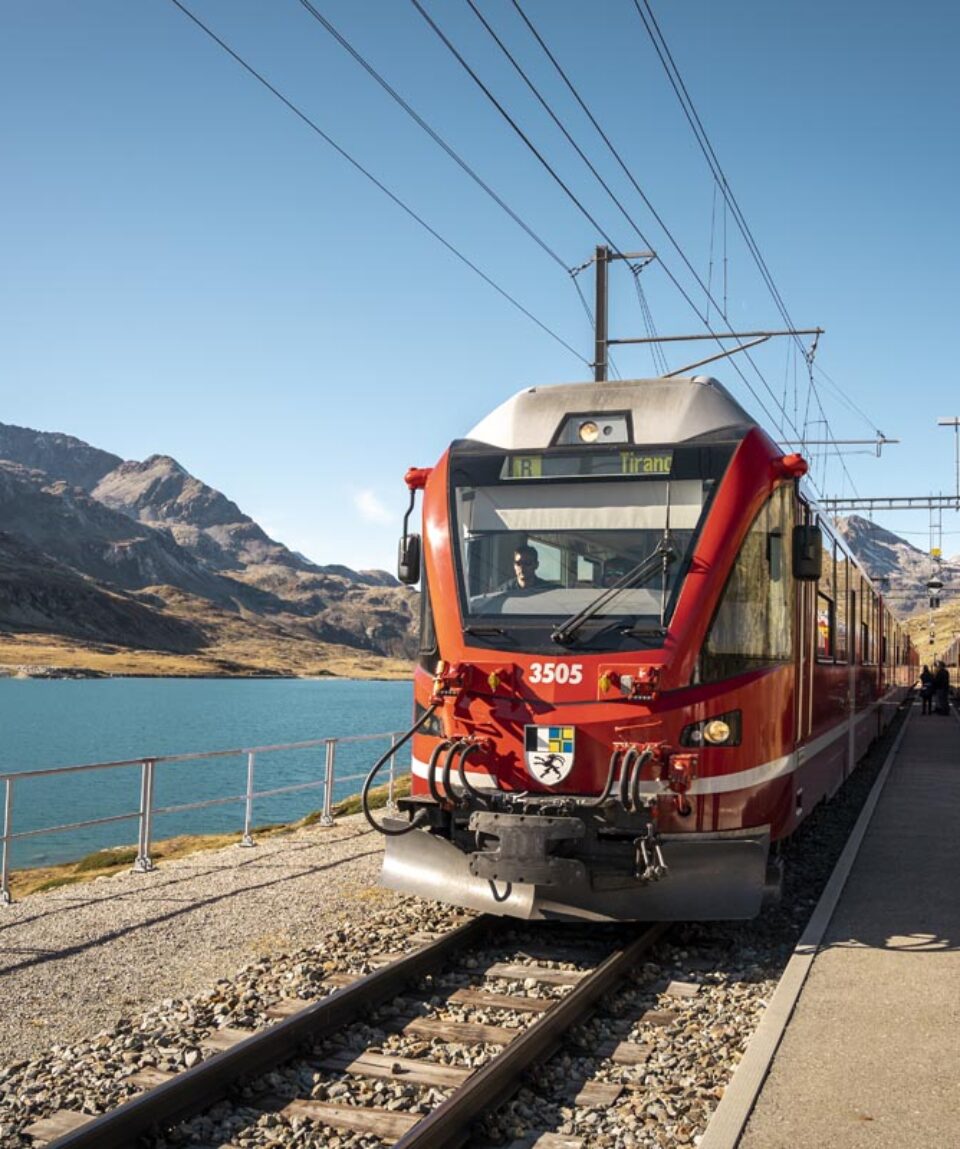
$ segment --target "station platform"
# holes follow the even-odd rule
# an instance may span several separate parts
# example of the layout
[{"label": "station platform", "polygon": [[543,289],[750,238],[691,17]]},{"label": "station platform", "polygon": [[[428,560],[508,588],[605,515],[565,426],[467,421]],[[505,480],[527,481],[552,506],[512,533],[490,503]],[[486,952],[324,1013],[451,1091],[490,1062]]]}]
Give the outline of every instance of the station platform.
[{"label": "station platform", "polygon": [[918,1148],[933,1149],[960,1146],[960,720],[955,716],[922,716],[918,701],[910,712],[900,746],[856,858],[737,1149]]}]

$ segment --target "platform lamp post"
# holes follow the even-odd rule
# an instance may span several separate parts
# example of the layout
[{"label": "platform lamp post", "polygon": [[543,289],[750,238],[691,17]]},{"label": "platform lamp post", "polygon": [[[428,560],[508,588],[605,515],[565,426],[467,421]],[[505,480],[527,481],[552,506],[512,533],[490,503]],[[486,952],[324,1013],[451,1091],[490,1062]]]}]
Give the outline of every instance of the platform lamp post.
[{"label": "platform lamp post", "polygon": [[960,417],[955,417],[951,418],[938,418],[938,425],[945,426],[952,426],[955,431],[956,486],[956,500],[957,498],[956,510],[960,511]]}]

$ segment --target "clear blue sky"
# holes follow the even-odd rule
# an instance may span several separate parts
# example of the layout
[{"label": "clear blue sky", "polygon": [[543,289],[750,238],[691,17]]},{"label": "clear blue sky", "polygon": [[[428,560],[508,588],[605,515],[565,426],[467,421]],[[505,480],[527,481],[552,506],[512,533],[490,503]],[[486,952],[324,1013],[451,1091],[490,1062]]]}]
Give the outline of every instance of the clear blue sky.
[{"label": "clear blue sky", "polygon": [[[587,377],[589,369],[512,307],[370,184],[167,0],[4,0],[0,8],[0,421],[73,434],[129,459],[165,452],[232,498],[277,538],[320,562],[391,568],[406,496],[401,477],[408,465],[427,465],[488,410],[521,387]],[[935,419],[960,414],[951,361],[958,314],[958,96],[960,10],[943,0],[912,5],[816,0],[656,3],[653,9],[727,177],[795,323],[826,328],[816,361],[870,419],[851,413],[824,378],[815,377],[836,438],[870,437],[873,426],[902,441],[877,460],[869,449],[844,460],[861,495],[955,491],[954,436]],[[498,209],[374,83],[296,0],[185,0],[195,13],[457,248],[589,360],[592,332],[567,274]],[[641,187],[703,280],[710,264],[714,184],[631,0],[522,0],[523,7],[622,154]],[[315,0],[315,4],[570,266],[586,261],[601,238],[491,106],[408,0]],[[525,89],[464,0],[423,3],[622,251],[644,245]],[[509,0],[476,1],[618,194],[646,237],[703,309],[704,296],[527,31]],[[731,220],[727,220],[728,318],[743,330],[783,324]],[[785,339],[753,353],[774,393],[804,420],[806,373]],[[659,265],[641,276],[659,333],[704,330]],[[645,333],[628,274],[614,272],[611,335]],[[650,352],[623,348],[615,359],[623,376],[654,374]],[[926,512],[880,520],[926,548]],[[815,469],[825,494],[852,493],[836,459]],[[764,417],[731,364],[711,368],[757,416]],[[671,369],[713,350],[697,344],[666,349]],[[944,553],[960,551],[960,515],[944,517]],[[714,289],[722,246],[714,228]],[[745,362],[741,368],[760,395],[763,385]]]}]

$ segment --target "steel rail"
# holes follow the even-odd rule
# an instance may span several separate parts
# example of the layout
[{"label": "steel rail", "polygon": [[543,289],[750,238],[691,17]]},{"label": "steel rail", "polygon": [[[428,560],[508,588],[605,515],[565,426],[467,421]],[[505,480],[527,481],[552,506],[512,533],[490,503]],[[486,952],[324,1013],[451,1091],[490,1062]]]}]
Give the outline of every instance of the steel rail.
[{"label": "steel rail", "polygon": [[328,1034],[356,1019],[358,1012],[391,999],[407,985],[437,968],[454,952],[477,941],[491,927],[489,917],[478,917],[437,940],[337,991],[321,1001],[215,1055],[157,1087],[127,1101],[122,1105],[48,1144],[47,1149],[127,1149],[152,1127],[182,1120],[209,1107],[225,1096],[238,1078],[260,1074],[295,1055],[304,1043]]},{"label": "steel rail", "polygon": [[649,928],[637,939],[609,956],[570,993],[509,1044],[500,1055],[472,1075],[461,1088],[396,1142],[394,1149],[447,1149],[464,1143],[470,1136],[469,1124],[487,1111],[508,1099],[519,1087],[522,1072],[554,1051],[567,1031],[589,1014],[598,1000],[615,986],[668,929],[671,923],[657,923]]}]

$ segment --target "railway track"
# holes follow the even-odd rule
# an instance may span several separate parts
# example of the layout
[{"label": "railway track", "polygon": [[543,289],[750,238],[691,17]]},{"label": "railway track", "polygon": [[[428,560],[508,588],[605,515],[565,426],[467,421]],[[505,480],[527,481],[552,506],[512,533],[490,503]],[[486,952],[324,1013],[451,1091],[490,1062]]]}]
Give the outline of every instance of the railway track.
[{"label": "railway track", "polygon": [[[165,1003],[165,1012],[70,1050],[54,1048],[49,1059],[0,1068],[0,1142],[23,1149],[35,1145],[123,1144],[142,1149],[257,1149],[328,1144],[373,1149],[387,1143],[413,1144],[418,1122],[426,1144],[456,1144],[436,1112],[459,1113],[457,1135],[469,1122],[454,1095],[470,1079],[478,1090],[501,1051],[512,1053],[537,1019],[554,1011],[610,954],[612,933],[603,927],[557,931],[500,920],[495,929],[481,919],[450,930],[452,915],[388,914],[342,931],[312,952],[302,951],[273,970],[246,972],[207,998]],[[516,1140],[549,1130],[537,1147],[562,1146],[687,1146],[704,1133],[789,958],[897,733],[893,728],[832,802],[815,812],[787,853],[784,899],[755,922],[678,924],[585,1024],[565,1026],[561,1049],[525,1075],[513,1070],[512,1097],[496,1109],[492,1086],[473,1122],[481,1140],[517,1149]],[[192,1080],[199,1097],[189,1106],[172,1091],[160,1095],[168,1115],[155,1117],[163,1132],[139,1138],[132,1123],[118,1136],[105,1134],[106,1120],[63,1110],[129,1112],[131,1089]],[[270,1041],[289,1044],[286,1066],[265,1046],[242,1047],[270,1017]],[[625,1038],[645,1060],[632,1066],[615,1063],[608,1054]],[[399,1116],[394,1132],[377,1132],[380,1109]],[[364,1121],[363,1131],[338,1129],[333,1117]],[[239,1065],[252,1048],[260,1051],[248,1070]],[[204,1057],[197,1069],[166,1073]],[[413,1072],[435,1074],[429,1084],[414,1079]],[[145,1112],[149,1093],[135,1099]]]},{"label": "railway track", "polygon": [[[182,1124],[229,1098],[240,1126],[269,1113],[279,1125],[360,1135],[403,1149],[438,1149],[466,1142],[472,1124],[516,1093],[528,1069],[548,1056],[635,967],[668,927],[661,923],[619,938],[613,945],[582,937],[571,948],[570,935],[520,947],[498,939],[505,931],[502,922],[478,917],[437,938],[415,938],[418,947],[405,954],[380,956],[380,968],[355,980],[335,974],[326,997],[302,1008],[297,1000],[281,1003],[271,1012],[275,1022],[259,1031],[226,1028],[210,1032],[201,1063],[176,1074],[146,1069],[129,1078],[144,1091],[99,1117],[60,1111],[25,1130],[37,1144],[52,1149],[125,1149],[160,1137],[163,1145],[179,1144],[176,1127],[183,1129],[182,1143],[197,1144],[195,1124],[189,1131]],[[403,1094],[379,1104],[358,1103],[350,1082],[400,1084]],[[618,1064],[643,1064],[645,1047],[612,1039],[596,1052]],[[366,1022],[379,1009],[385,1015],[392,1038]],[[612,1087],[593,1084],[594,1104],[614,1095]],[[300,1081],[299,1097],[275,1086]],[[235,1143],[219,1136],[208,1142],[227,1149]]]}]

